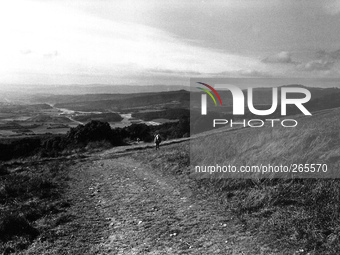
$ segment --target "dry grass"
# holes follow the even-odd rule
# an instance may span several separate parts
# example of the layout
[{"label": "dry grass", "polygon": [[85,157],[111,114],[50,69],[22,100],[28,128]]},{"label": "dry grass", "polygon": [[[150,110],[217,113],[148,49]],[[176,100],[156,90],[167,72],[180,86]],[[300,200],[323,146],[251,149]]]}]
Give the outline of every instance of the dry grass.
[{"label": "dry grass", "polygon": [[220,175],[215,178],[200,180],[206,185],[216,188],[227,195],[230,207],[247,226],[258,233],[264,239],[270,242],[280,241],[281,246],[295,246],[300,249],[318,254],[338,254],[340,250],[340,182],[336,179],[317,179],[317,177],[339,177],[340,153],[340,118],[339,109],[334,109],[310,117],[298,118],[299,124],[296,128],[269,128],[256,129],[250,128],[230,133],[222,133],[191,141],[191,160],[194,165],[241,165],[258,165],[263,164],[282,165],[313,163],[325,163],[329,166],[327,174],[321,172],[320,176],[307,174],[301,176],[314,179],[277,179],[273,178],[265,179],[234,179],[227,176]]},{"label": "dry grass", "polygon": [[[69,207],[69,203],[63,198],[63,190],[66,186],[67,176],[67,168],[65,163],[50,162],[40,165],[26,162],[24,167],[17,167],[9,163],[1,167],[0,182],[0,252],[7,254],[20,251],[27,248],[39,235],[44,236],[55,225],[52,219]],[[46,224],[41,225],[40,219],[45,219],[41,222],[46,222]]]},{"label": "dry grass", "polygon": [[[239,167],[242,165],[282,165],[313,163],[327,163],[328,167],[328,171],[319,175],[304,174],[303,177],[312,178],[320,177],[327,178],[336,176],[340,177],[338,173],[340,154],[340,117],[339,110],[334,110],[321,115],[317,115],[298,119],[299,123],[296,128],[285,128],[281,127],[273,128],[269,127],[263,128],[249,128],[237,131],[216,134],[193,140],[190,147],[192,165],[233,165]],[[255,177],[248,175],[241,175],[238,177]],[[236,175],[226,177],[235,177]]]},{"label": "dry grass", "polygon": [[[192,187],[199,187],[215,191],[225,201],[226,209],[232,210],[243,224],[247,230],[251,230],[262,241],[284,250],[289,247],[302,251],[298,254],[340,254],[340,183],[339,179],[321,178],[304,179],[298,178],[269,178],[265,179],[257,178],[240,179],[236,178],[218,178],[195,178],[191,180],[196,184]],[[224,132],[220,133],[212,132],[203,137],[199,137],[188,143],[163,147],[161,151],[136,154],[137,158],[152,164],[156,168],[174,174],[179,174],[189,176],[193,178],[192,169],[189,165],[189,154],[191,158],[191,164],[198,165],[228,164],[241,165],[306,163],[327,163],[329,168],[337,172],[339,168],[340,150],[340,117],[339,110],[331,110],[306,118],[298,118],[299,126],[293,129],[283,128],[246,129],[230,132]]]}]

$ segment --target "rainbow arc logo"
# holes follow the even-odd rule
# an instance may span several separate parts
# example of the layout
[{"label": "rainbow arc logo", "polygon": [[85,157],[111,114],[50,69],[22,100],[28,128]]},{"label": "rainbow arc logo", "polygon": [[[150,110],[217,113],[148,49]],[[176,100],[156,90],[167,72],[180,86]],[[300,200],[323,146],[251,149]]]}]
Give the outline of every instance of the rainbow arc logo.
[{"label": "rainbow arc logo", "polygon": [[[205,86],[210,89],[210,90],[214,92],[214,93],[218,98],[221,105],[222,107],[222,102],[220,97],[216,90],[214,88],[207,84],[200,82],[196,82],[198,83]],[[207,90],[203,88],[199,87],[197,87],[197,88],[206,92],[213,100],[215,104],[216,107],[217,105],[216,101],[214,97],[210,92],[210,91]]]},{"label": "rainbow arc logo", "polygon": [[[202,94],[201,100],[202,105],[201,112],[202,115],[206,115],[207,113],[207,103],[206,94]],[[220,97],[216,90],[211,86],[205,83],[200,82],[196,82],[210,89],[217,97],[222,107],[222,102]],[[195,87],[207,93],[213,100],[215,104],[216,107],[217,105],[216,101],[215,99],[211,92],[206,89],[199,87]]]}]

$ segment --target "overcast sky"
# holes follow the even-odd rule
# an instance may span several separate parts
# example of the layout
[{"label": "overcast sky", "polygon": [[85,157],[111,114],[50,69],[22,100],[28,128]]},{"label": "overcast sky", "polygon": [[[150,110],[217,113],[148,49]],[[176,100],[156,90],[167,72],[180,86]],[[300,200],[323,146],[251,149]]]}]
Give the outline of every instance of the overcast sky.
[{"label": "overcast sky", "polygon": [[166,1],[152,0],[116,1],[112,0],[0,0],[0,84],[7,84],[131,84],[143,85],[150,84],[179,84],[188,85],[190,77],[295,77],[308,78],[319,82],[331,78],[331,82],[327,86],[339,86],[340,70],[340,0],[315,1],[311,0],[228,0],[221,1],[177,0]]}]

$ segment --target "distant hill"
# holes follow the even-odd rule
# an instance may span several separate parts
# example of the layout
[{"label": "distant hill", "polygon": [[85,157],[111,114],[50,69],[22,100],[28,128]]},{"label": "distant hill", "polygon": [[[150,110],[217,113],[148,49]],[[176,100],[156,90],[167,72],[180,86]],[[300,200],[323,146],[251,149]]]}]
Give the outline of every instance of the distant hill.
[{"label": "distant hill", "polygon": [[[70,85],[48,86],[44,86],[43,93],[58,94],[71,94],[75,95],[90,94],[121,94],[138,93],[159,92],[170,91],[174,91],[184,89],[188,89],[188,86],[176,85],[110,85],[94,84],[89,85]],[[34,89],[35,93],[40,90]]]},{"label": "distant hill", "polygon": [[[130,112],[136,112],[144,107],[173,108],[189,109],[190,104],[199,110],[201,103],[201,92],[189,92],[185,90],[178,90],[180,91],[159,92],[124,94],[97,94],[75,95],[57,96],[55,95],[44,98],[44,100],[49,100],[49,103],[58,102],[54,105],[59,108],[64,108],[77,111],[100,111],[105,112],[109,111]],[[312,87],[308,88],[300,84],[284,85],[283,87],[305,87],[311,92],[311,101],[305,105],[311,111],[315,111],[337,107],[340,107],[340,88],[316,88]],[[272,90],[268,88],[254,88],[253,100],[258,109],[266,109],[268,105],[272,105]],[[231,108],[233,100],[230,91],[219,91],[223,103],[223,107],[213,107],[213,100],[208,100],[209,110],[219,112],[231,112]],[[301,112],[294,106],[289,106],[287,109],[289,115]],[[299,98],[301,94],[290,93],[289,98]],[[277,111],[272,117],[276,117],[280,111],[280,106]],[[245,99],[247,98],[247,91],[244,89]],[[279,99],[280,97],[280,87],[279,89]],[[145,117],[143,113],[138,113]],[[248,113],[247,117],[251,117]],[[277,101],[280,105],[280,100]],[[154,116],[156,113],[152,113]],[[146,118],[150,119],[151,117]]]},{"label": "distant hill", "polygon": [[[169,104],[173,105],[177,105],[182,108],[183,107],[189,107],[190,95],[188,91],[184,90],[180,90],[178,91],[163,92],[153,93],[129,94],[116,95],[118,94],[108,95],[106,94],[103,96],[105,99],[89,101],[75,101],[64,103],[59,103],[55,104],[55,107],[62,108],[66,108],[71,110],[80,111],[106,111],[110,110],[117,111],[124,110],[128,108],[142,107],[145,106],[158,105],[156,104],[164,105]],[[86,97],[94,99],[96,96],[86,96]]]},{"label": "distant hill", "polygon": [[[52,104],[59,108],[65,108],[77,111],[125,111],[140,107],[164,104],[163,105],[169,108],[184,108],[189,109],[189,104],[200,109],[202,91],[190,92],[186,90],[178,90],[176,91],[148,92],[126,94],[128,93],[116,93],[112,94],[108,93],[104,93],[68,95],[34,95],[35,102]],[[307,88],[311,93],[311,101],[306,105],[313,111],[322,109],[326,109],[339,106],[338,101],[340,90],[339,88],[323,88],[309,87],[299,84],[282,85],[282,87],[300,87]],[[268,88],[255,88],[253,94],[253,101],[255,105],[263,105],[264,109],[268,105],[272,105],[272,89]],[[222,99],[224,109],[217,107],[213,107],[214,104],[213,100],[208,99],[208,104],[212,111],[230,111],[233,101],[230,91],[218,91]],[[301,94],[290,93],[289,98],[296,98],[301,96]],[[245,95],[245,100],[247,97],[247,90],[243,90]],[[157,88],[150,85],[148,88]],[[279,89],[279,99],[280,97],[280,87]],[[280,105],[280,100],[277,101]]]},{"label": "distant hill", "polygon": [[21,112],[32,112],[36,111],[52,109],[52,107],[46,104],[37,104],[19,105],[7,104],[5,105],[1,105],[0,110],[0,112],[18,113]]},{"label": "distant hill", "polygon": [[[280,88],[285,87],[297,87],[304,88],[308,89],[311,93],[311,100],[315,100],[315,99],[336,93],[340,93],[340,89],[338,88],[321,88],[309,87],[297,84],[298,85],[287,85],[279,87],[278,92],[279,90],[279,99],[281,94],[280,92]],[[271,104],[272,100],[272,90],[267,88],[256,88],[253,93],[254,97],[254,103],[257,104]],[[290,93],[289,96],[291,98],[297,98],[301,97],[300,94]],[[280,104],[280,100],[278,100],[279,102]]]},{"label": "distant hill", "polygon": [[[309,87],[297,84],[293,84],[291,85],[284,85],[278,88],[279,94],[279,98],[278,102],[280,105],[280,88],[283,87],[302,87],[308,89],[311,93],[311,101],[315,100],[319,98],[325,97],[328,95],[332,95],[340,93],[340,88],[321,88]],[[253,101],[255,105],[272,105],[272,88],[253,88]],[[221,90],[217,91],[222,99],[223,106],[231,106],[233,102],[232,96],[230,91]],[[200,100],[201,102],[200,95],[203,94],[199,91],[195,92],[191,92],[193,93],[191,97],[192,101],[192,104],[200,106]],[[289,98],[297,98],[301,97],[301,94],[289,93]],[[208,105],[213,106],[214,102],[208,99]],[[247,98],[247,90],[243,90],[245,97],[245,101]]]},{"label": "distant hill", "polygon": [[74,95],[97,94],[119,94],[142,93],[155,92],[174,91],[183,89],[188,90],[189,88],[188,86],[180,85],[105,85],[101,84],[79,85],[76,84],[72,85],[42,85],[33,84],[29,85],[10,85],[2,87],[0,85],[0,96],[1,94],[0,102],[15,102],[16,104],[22,102],[31,102],[40,97],[51,95]]},{"label": "distant hill", "polygon": [[138,119],[142,119],[146,121],[149,121],[157,119],[167,119],[174,120],[185,117],[189,119],[190,113],[189,109],[175,108],[177,109],[170,109],[155,111],[141,112],[133,113],[132,116],[133,117]]},{"label": "distant hill", "polygon": [[35,102],[44,103],[48,103],[53,105],[56,104],[70,103],[81,102],[97,101],[104,100],[111,100],[124,99],[132,97],[133,94],[110,94],[107,93],[103,94],[94,94],[72,95],[68,94],[64,95],[37,95],[33,96],[31,100]]},{"label": "distant hill", "polygon": [[48,122],[59,123],[68,123],[71,121],[68,118],[60,116],[56,117],[51,116],[46,114],[39,114],[26,120],[25,122],[37,122],[44,123]]},{"label": "distant hill", "polygon": [[74,119],[80,122],[86,123],[92,121],[90,120],[94,120],[106,122],[118,122],[122,120],[123,119],[119,114],[115,113],[103,113],[99,114],[91,114],[74,116],[73,119]]}]

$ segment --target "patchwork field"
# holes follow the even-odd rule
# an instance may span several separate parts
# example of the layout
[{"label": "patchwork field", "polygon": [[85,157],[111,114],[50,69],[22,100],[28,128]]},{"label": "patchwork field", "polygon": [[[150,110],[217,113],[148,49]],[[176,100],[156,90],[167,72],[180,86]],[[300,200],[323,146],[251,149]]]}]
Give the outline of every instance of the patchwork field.
[{"label": "patchwork field", "polygon": [[187,116],[188,109],[175,109],[188,104],[189,97],[187,91],[181,91],[173,92],[146,93],[138,94],[101,94],[79,95],[65,95],[33,96],[30,100],[31,104],[20,104],[18,101],[12,102],[1,103],[0,112],[0,137],[20,137],[44,134],[65,134],[70,128],[81,124],[85,124],[93,120],[108,122],[114,128],[118,127],[123,128],[135,123],[143,123],[156,126],[165,123],[178,121],[180,116],[176,113],[185,112]]}]

